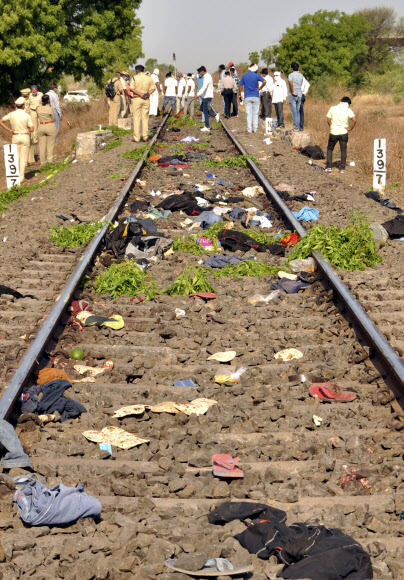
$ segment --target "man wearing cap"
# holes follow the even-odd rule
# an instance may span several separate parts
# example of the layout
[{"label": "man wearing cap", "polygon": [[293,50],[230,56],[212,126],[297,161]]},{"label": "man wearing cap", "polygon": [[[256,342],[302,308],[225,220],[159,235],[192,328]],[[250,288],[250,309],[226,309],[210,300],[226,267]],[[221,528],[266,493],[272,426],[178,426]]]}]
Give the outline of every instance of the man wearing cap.
[{"label": "man wearing cap", "polygon": [[156,89],[154,93],[150,96],[150,106],[149,115],[156,116],[158,115],[159,97],[159,92],[162,91],[160,84],[159,77],[159,69],[155,68],[152,73],[151,77],[154,83]]},{"label": "man wearing cap", "polygon": [[28,99],[32,89],[26,88],[20,90],[20,94],[24,99],[24,111],[28,113],[29,115],[29,106]]},{"label": "man wearing cap", "polygon": [[142,125],[142,134],[144,143],[148,141],[148,125],[150,102],[150,97],[156,90],[154,82],[152,78],[144,73],[144,66],[139,64],[135,68],[137,75],[131,78],[130,87],[132,98],[133,126],[134,132],[133,142],[140,142],[141,134],[141,130],[140,125]]},{"label": "man wearing cap", "polygon": [[244,94],[245,106],[247,114],[247,133],[257,132],[258,128],[258,117],[260,101],[259,92],[259,82],[261,82],[261,90],[266,86],[266,82],[264,78],[257,73],[259,67],[253,62],[249,67],[249,71],[242,76],[239,87],[239,100],[242,101],[241,88],[244,87]]},{"label": "man wearing cap", "polygon": [[272,99],[272,103],[274,104],[277,118],[277,127],[281,128],[285,128],[284,121],[283,105],[286,101],[287,95],[287,88],[286,83],[281,77],[281,73],[277,70],[274,74],[274,80],[272,89],[271,93]]},{"label": "man wearing cap", "polygon": [[32,85],[30,93],[27,100],[28,106],[28,110],[26,111],[30,116],[33,123],[34,130],[31,135],[31,143],[28,160],[28,164],[35,163],[35,154],[38,154],[37,148],[38,140],[38,123],[37,108],[42,105],[42,99],[43,93],[38,91],[37,85]]},{"label": "man wearing cap", "polygon": [[108,80],[106,86],[113,82],[113,89],[116,94],[112,97],[107,95],[107,105],[109,102],[109,126],[117,126],[118,122],[118,117],[120,112],[121,106],[121,95],[123,91],[122,87],[121,78],[121,73],[116,71],[114,77]]},{"label": "man wearing cap", "polygon": [[[24,111],[25,105],[25,101],[24,97],[19,97],[15,102],[16,110],[3,117],[0,121],[0,126],[9,131],[12,135],[12,143],[17,145],[17,150],[19,166],[19,171],[20,183],[23,182],[25,175],[25,169],[27,164],[30,142],[30,135],[33,131],[33,123],[31,117]],[[11,126],[11,130],[5,123],[5,121],[9,121]]]}]

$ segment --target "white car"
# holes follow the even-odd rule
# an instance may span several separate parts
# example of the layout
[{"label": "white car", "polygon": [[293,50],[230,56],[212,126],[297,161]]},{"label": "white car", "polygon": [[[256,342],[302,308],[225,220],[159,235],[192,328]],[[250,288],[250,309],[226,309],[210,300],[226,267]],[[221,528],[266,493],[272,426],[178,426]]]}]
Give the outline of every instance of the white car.
[{"label": "white car", "polygon": [[64,100],[70,102],[89,102],[90,98],[87,92],[87,90],[77,90],[75,91],[68,91],[64,97]]}]

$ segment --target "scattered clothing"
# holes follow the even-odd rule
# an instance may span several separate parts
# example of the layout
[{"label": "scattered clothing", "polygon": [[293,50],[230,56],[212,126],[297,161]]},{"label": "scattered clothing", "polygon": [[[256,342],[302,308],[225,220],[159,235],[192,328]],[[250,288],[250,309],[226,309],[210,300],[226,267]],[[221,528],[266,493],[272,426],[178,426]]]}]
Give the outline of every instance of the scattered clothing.
[{"label": "scattered clothing", "polygon": [[236,265],[244,260],[252,260],[254,257],[244,258],[240,258],[236,256],[231,256],[223,255],[215,255],[211,256],[205,261],[203,265],[208,266],[212,268],[221,269],[225,267],[230,264],[231,265]]},{"label": "scattered clothing", "polygon": [[258,242],[243,232],[225,229],[218,234],[218,238],[225,250],[235,251],[239,250],[246,251],[253,249],[260,252],[270,251],[271,254],[276,255],[284,256],[285,252],[285,247],[280,244],[274,244],[270,245],[262,244]]},{"label": "scattered clothing", "polygon": [[75,399],[68,398],[63,395],[64,391],[73,385],[68,381],[60,379],[49,382],[45,386],[44,384],[40,385],[38,393],[43,392],[43,397],[38,403],[36,410],[34,412],[38,414],[50,414],[55,411],[59,411],[61,423],[71,418],[76,417],[82,413],[87,412],[86,408],[81,403]]},{"label": "scattered clothing", "polygon": [[282,278],[279,280],[271,284],[271,290],[282,290],[288,294],[294,294],[298,292],[301,288],[308,288],[309,284],[299,280],[291,280],[286,278]]},{"label": "scattered clothing", "polygon": [[[46,384],[54,380],[61,379],[71,382],[73,381],[68,377],[65,371],[61,369],[53,368],[46,367],[38,371],[38,374],[36,383],[37,385]],[[76,313],[79,314],[80,310]]]},{"label": "scattered clothing", "polygon": [[73,524],[80,518],[89,517],[95,517],[100,514],[102,507],[101,503],[95,498],[86,494],[82,483],[75,487],[67,487],[61,483],[50,489],[38,481],[34,480],[15,493],[14,497],[21,519],[27,524],[33,526],[61,526]]},{"label": "scattered clothing", "polygon": [[200,213],[200,214],[194,221],[193,223],[197,223],[200,222],[201,224],[202,229],[207,229],[207,228],[215,223],[222,222],[223,220],[220,216],[216,215],[213,211],[204,211]]},{"label": "scattered clothing", "polygon": [[182,139],[181,138],[181,142],[199,142],[199,138],[196,138],[192,136],[188,136]]},{"label": "scattered clothing", "polygon": [[298,149],[299,153],[300,153],[305,156],[315,160],[320,160],[325,159],[324,153],[319,145],[311,146],[313,145],[308,145],[307,147],[301,148]]},{"label": "scattered clothing", "polygon": [[399,238],[404,236],[404,215],[398,215],[393,219],[389,220],[381,224],[385,229],[389,235],[390,238]]},{"label": "scattered clothing", "polygon": [[378,192],[376,191],[369,191],[364,194],[366,197],[380,203],[383,206],[394,210],[399,214],[403,213],[402,209],[397,207],[396,204],[389,201],[389,198],[381,198]]},{"label": "scattered clothing", "polygon": [[225,502],[208,515],[209,524],[222,524],[236,520],[242,520],[248,528],[235,536],[242,546],[262,559],[268,559],[274,554],[280,563],[285,565],[282,571],[278,573],[278,577],[286,579],[308,578],[312,580],[366,580],[373,577],[370,557],[358,542],[335,528],[327,528],[323,525],[313,526],[302,523],[295,523],[290,526],[285,525],[287,513],[264,504],[244,502]]},{"label": "scattered clothing", "polygon": [[298,212],[292,212],[296,219],[300,221],[317,221],[319,216],[319,210],[314,208],[311,208],[307,206],[305,206]]}]

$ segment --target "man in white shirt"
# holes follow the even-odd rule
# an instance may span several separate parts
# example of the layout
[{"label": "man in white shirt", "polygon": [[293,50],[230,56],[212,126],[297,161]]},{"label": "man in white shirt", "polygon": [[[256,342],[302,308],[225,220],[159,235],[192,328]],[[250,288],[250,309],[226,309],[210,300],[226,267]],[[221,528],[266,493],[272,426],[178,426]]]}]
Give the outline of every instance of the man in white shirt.
[{"label": "man in white shirt", "polygon": [[183,116],[185,120],[189,107],[190,109],[190,116],[192,119],[194,115],[195,97],[195,83],[192,73],[188,73],[187,76],[186,85],[184,93],[184,114]]},{"label": "man in white shirt", "polygon": [[[310,84],[304,76],[303,75],[303,80],[301,88],[302,94],[301,102],[300,107],[300,117],[299,130],[303,132],[304,120],[304,105],[306,98],[310,85]],[[299,67],[299,71],[300,73],[300,69]]]},{"label": "man in white shirt", "polygon": [[[330,132],[327,150],[326,172],[331,173],[332,171],[332,161],[333,151],[338,140],[340,144],[341,156],[340,173],[345,173],[347,150],[348,136],[348,132],[352,131],[356,123],[355,113],[350,109],[351,99],[345,95],[339,104],[330,108],[327,114],[327,121],[330,128]],[[352,123],[349,127],[350,119]]]},{"label": "man in white shirt", "polygon": [[216,121],[219,122],[219,114],[215,114],[210,108],[210,103],[213,97],[213,82],[212,77],[206,70],[205,66],[200,66],[197,70],[203,77],[203,83],[197,94],[198,97],[202,97],[202,102],[201,106],[204,117],[205,127],[202,128],[201,131],[210,131],[209,117],[215,117]]},{"label": "man in white shirt", "polygon": [[287,95],[287,86],[285,81],[281,77],[281,73],[277,71],[274,74],[273,86],[271,91],[272,103],[274,104],[277,118],[277,127],[281,128],[285,128],[284,121],[283,105],[286,101]]},{"label": "man in white shirt", "polygon": [[184,106],[184,99],[183,97],[186,85],[186,80],[182,72],[178,72],[178,85],[176,103],[176,113],[177,115]]},{"label": "man in white shirt", "polygon": [[173,111],[175,107],[176,95],[176,91],[178,84],[177,80],[172,77],[172,73],[168,72],[166,75],[166,79],[164,83],[165,90],[165,94],[162,109],[162,113],[164,113],[166,105],[170,103],[169,112]]},{"label": "man in white shirt", "polygon": [[[261,76],[263,76],[267,84],[260,90],[260,97],[261,107],[260,118],[264,120],[267,118],[271,117],[272,101],[271,93],[273,86],[273,81],[272,77],[268,73],[268,68],[263,68],[261,72]],[[259,87],[260,87],[262,83],[259,83]]]}]

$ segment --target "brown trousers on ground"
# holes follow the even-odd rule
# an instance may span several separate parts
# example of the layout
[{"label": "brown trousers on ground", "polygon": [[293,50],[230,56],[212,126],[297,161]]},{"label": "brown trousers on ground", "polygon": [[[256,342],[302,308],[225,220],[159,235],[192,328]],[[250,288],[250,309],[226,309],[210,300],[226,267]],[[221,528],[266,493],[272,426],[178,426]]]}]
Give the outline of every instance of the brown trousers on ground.
[{"label": "brown trousers on ground", "polygon": [[17,149],[19,166],[19,173],[20,181],[22,182],[24,178],[25,174],[25,169],[27,165],[30,143],[30,135],[12,135],[12,143],[17,145]]},{"label": "brown trousers on ground", "polygon": [[44,165],[46,163],[52,163],[54,160],[54,151],[55,143],[57,136],[57,131],[56,127],[54,123],[49,123],[45,124],[40,124],[38,130],[38,134],[40,161],[41,165]]},{"label": "brown trousers on ground", "polygon": [[118,117],[120,112],[121,106],[121,98],[119,94],[112,99],[110,99],[109,116],[109,125],[112,126],[117,126],[118,122]]},{"label": "brown trousers on ground", "polygon": [[136,98],[132,100],[133,122],[134,136],[134,140],[138,142],[140,141],[141,133],[141,124],[142,126],[142,135],[144,140],[148,139],[148,131],[149,109],[150,106],[149,99]]}]

